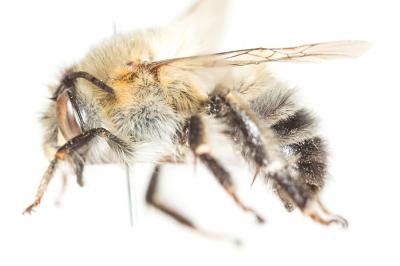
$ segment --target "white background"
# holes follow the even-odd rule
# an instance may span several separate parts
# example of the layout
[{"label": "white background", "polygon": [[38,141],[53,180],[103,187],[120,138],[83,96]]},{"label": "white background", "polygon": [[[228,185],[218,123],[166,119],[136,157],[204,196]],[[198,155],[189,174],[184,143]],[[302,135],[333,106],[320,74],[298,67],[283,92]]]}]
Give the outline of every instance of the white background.
[{"label": "white background", "polygon": [[395,1],[287,1],[234,1],[223,48],[229,49],[288,46],[311,42],[346,39],[361,39],[371,41],[374,46],[365,56],[357,60],[328,62],[316,65],[298,64],[278,64],[276,70],[279,76],[300,88],[303,101],[310,106],[321,120],[321,130],[329,141],[331,153],[329,182],[321,197],[327,206],[350,220],[350,227],[346,232],[335,226],[325,228],[296,212],[289,214],[261,181],[252,188],[248,187],[251,174],[244,167],[232,166],[242,198],[266,216],[269,222],[263,226],[256,225],[251,217],[238,209],[202,167],[194,175],[192,166],[169,167],[164,171],[162,198],[186,213],[203,228],[241,238],[244,244],[239,248],[226,241],[217,241],[194,234],[144,204],[143,196],[151,165],[136,165],[132,170],[136,191],[135,229],[129,227],[124,169],[117,167],[89,167],[85,173],[87,186],[81,190],[72,179],[61,208],[54,207],[54,201],[60,186],[60,178],[55,178],[39,209],[32,216],[21,216],[22,209],[32,201],[36,187],[48,163],[41,150],[41,135],[38,118],[47,101],[47,85],[56,81],[62,69],[82,57],[92,45],[112,34],[114,21],[119,32],[167,23],[191,4],[191,0],[159,1],[154,0],[138,1],[17,1],[0,2],[0,96],[0,157],[0,265],[158,265],[163,264],[186,265],[305,265],[399,265],[398,251],[400,232],[399,179],[399,68],[398,8]]}]

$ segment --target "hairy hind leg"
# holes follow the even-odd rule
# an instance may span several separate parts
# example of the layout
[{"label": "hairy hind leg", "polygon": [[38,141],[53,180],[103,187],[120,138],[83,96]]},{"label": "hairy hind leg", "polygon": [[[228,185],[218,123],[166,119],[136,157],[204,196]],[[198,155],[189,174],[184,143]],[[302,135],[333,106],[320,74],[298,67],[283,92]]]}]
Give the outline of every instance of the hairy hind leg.
[{"label": "hairy hind leg", "polygon": [[[305,109],[301,108],[285,119],[280,120],[271,127],[278,139],[285,143],[282,147],[289,162],[292,170],[298,173],[298,178],[308,186],[313,197],[315,196],[314,205],[309,208],[317,210],[321,215],[326,214],[338,220],[341,220],[343,225],[347,228],[348,224],[345,219],[329,212],[322,204],[318,196],[325,183],[325,179],[327,172],[327,154],[325,141],[319,136],[314,133],[316,122],[313,116]],[[289,211],[293,209],[294,205],[290,198],[285,193],[283,189],[278,185],[274,184],[277,193],[282,200]]]},{"label": "hairy hind leg", "polygon": [[255,113],[249,107],[247,103],[241,100],[240,96],[235,93],[224,88],[218,87],[210,96],[209,112],[219,118],[232,129],[232,133],[240,146],[245,157],[249,161],[256,167],[259,167],[262,173],[273,180],[282,190],[305,215],[322,224],[338,223],[344,226],[348,225],[346,221],[340,217],[329,215],[324,207],[316,201],[315,194],[310,187],[303,179],[299,177],[298,172],[292,170],[288,161],[282,153],[280,143],[272,129],[268,127],[261,127],[260,123]]}]

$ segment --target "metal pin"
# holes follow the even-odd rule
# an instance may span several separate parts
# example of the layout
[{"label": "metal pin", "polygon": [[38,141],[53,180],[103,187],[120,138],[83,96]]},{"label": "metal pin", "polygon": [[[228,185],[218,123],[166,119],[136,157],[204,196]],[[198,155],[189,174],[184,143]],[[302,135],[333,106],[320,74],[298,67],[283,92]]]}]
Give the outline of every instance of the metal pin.
[{"label": "metal pin", "polygon": [[116,35],[117,33],[117,26],[116,21],[113,21],[113,35]]},{"label": "metal pin", "polygon": [[[132,229],[134,224],[134,220],[133,209],[137,210],[136,209],[136,201],[134,198],[134,204],[132,201],[132,190],[130,172],[130,166],[127,164],[125,164],[126,172],[127,189],[128,195],[128,203],[129,213],[130,225]],[[135,187],[133,181],[133,193],[136,194],[134,187]]]}]

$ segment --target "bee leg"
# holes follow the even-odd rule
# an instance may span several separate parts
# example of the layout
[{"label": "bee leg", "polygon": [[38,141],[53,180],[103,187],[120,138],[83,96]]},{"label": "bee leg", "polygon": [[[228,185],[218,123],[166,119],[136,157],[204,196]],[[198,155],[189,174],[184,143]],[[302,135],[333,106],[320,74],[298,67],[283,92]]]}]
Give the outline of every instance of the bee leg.
[{"label": "bee leg", "polygon": [[193,229],[196,230],[196,227],[190,220],[178,213],[158,202],[155,198],[155,194],[157,193],[157,187],[158,185],[161,166],[157,165],[154,169],[151,178],[146,194],[146,202],[156,208],[168,215],[170,216],[180,223]]},{"label": "bee leg", "polygon": [[265,221],[256,211],[251,208],[244,205],[237,195],[233,183],[232,179],[230,175],[218,161],[209,153],[210,149],[206,143],[204,138],[205,134],[205,127],[203,122],[200,116],[195,115],[190,118],[189,135],[189,140],[190,146],[196,157],[198,157],[214,175],[222,186],[233,199],[238,206],[244,211],[253,213],[259,223],[264,223]]},{"label": "bee leg", "polygon": [[66,143],[58,149],[53,160],[52,159],[43,177],[42,178],[37,190],[35,199],[33,203],[25,209],[24,214],[26,213],[30,214],[33,210],[33,209],[39,205],[44,194],[54,174],[54,172],[60,161],[75,159],[73,153],[83,146],[88,144],[94,137],[98,136],[106,139],[110,146],[115,150],[119,152],[130,152],[129,147],[121,140],[112,134],[104,128],[94,128],[96,129],[91,129],[73,138]]},{"label": "bee leg", "polygon": [[[84,186],[83,179],[84,161],[82,157],[76,153],[71,153],[70,156],[71,154],[70,162],[76,177],[77,183],[78,185],[82,187]],[[55,201],[55,205],[57,206],[61,206],[62,199],[66,191],[68,183],[68,177],[67,173],[62,173],[62,183],[61,188],[59,192]]]},{"label": "bee leg", "polygon": [[58,163],[58,159],[56,156],[50,163],[39,185],[34,202],[30,205],[24,210],[23,214],[27,214],[25,213],[31,214],[31,213],[35,207],[37,207],[40,203],[43,195],[53,175],[55,168]]},{"label": "bee leg", "polygon": [[237,142],[241,148],[245,158],[259,168],[262,173],[265,172],[283,188],[301,209],[304,208],[309,197],[309,192],[306,186],[291,177],[286,168],[285,159],[279,154],[279,150],[275,141],[272,133],[262,129],[259,125],[257,118],[244,101],[236,94],[218,86],[210,96],[210,103],[209,112],[222,120],[231,130],[230,134],[236,136]]},{"label": "bee leg", "polygon": [[80,154],[76,153],[70,153],[70,162],[73,169],[74,173],[76,177],[77,184],[82,187],[84,186],[83,178],[84,164],[84,160]]},{"label": "bee leg", "polygon": [[[320,212],[316,211],[315,196],[309,186],[299,178],[295,177],[289,169],[289,165],[287,161],[280,152],[279,146],[274,134],[270,128],[264,128],[260,127],[259,122],[255,114],[243,100],[234,92],[218,86],[210,96],[209,113],[214,115],[221,120],[231,128],[230,134],[235,137],[242,150],[243,156],[256,167],[260,167],[262,173],[276,182],[283,191],[299,208],[303,213],[311,218],[315,221],[324,224],[339,223],[345,227],[345,222],[337,217],[332,217],[329,219],[323,218]],[[323,211],[323,207],[318,209]]]},{"label": "bee leg", "polygon": [[146,194],[146,202],[150,205],[167,215],[171,217],[178,222],[183,225],[205,236],[214,238],[219,239],[225,239],[232,240],[236,244],[240,244],[240,240],[231,238],[223,235],[213,233],[203,230],[197,226],[190,220],[181,214],[160,202],[156,200],[157,189],[159,182],[159,178],[161,169],[161,165],[157,165],[154,169],[151,178]]},{"label": "bee leg", "polygon": [[341,216],[332,213],[323,205],[318,196],[316,197],[315,197],[314,201],[308,203],[308,204],[304,211],[307,214],[315,221],[324,225],[337,224],[341,225],[344,229],[348,228],[348,221],[344,218]]},{"label": "bee leg", "polygon": [[61,206],[62,204],[62,200],[67,188],[68,184],[68,177],[66,173],[63,173],[62,176],[62,184],[59,192],[58,193],[57,197],[55,201],[55,205],[57,206]]}]

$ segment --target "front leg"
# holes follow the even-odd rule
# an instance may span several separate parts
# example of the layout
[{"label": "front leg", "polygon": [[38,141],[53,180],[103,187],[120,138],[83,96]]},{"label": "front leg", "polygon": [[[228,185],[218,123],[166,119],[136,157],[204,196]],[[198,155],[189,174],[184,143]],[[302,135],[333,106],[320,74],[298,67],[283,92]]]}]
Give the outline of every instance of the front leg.
[{"label": "front leg", "polygon": [[[259,124],[257,117],[250,109],[247,103],[242,100],[235,92],[219,87],[210,96],[209,112],[222,120],[231,129],[231,133],[241,148],[245,158],[265,175],[274,180],[293,201],[305,215],[309,216],[315,221],[322,224],[339,223],[344,227],[348,224],[343,218],[333,215],[328,215],[325,209],[315,197],[309,186],[305,183],[296,174],[289,170],[289,164],[281,152],[273,131],[268,128],[262,128]],[[323,214],[328,217],[323,218]]]},{"label": "front leg", "polygon": [[75,163],[77,151],[82,147],[90,142],[94,137],[98,136],[104,138],[109,144],[112,149],[117,152],[126,154],[131,153],[131,149],[127,144],[104,128],[96,128],[87,131],[73,138],[66,143],[58,149],[53,160],[50,163],[39,185],[37,190],[35,199],[33,203],[25,209],[24,213],[31,213],[35,207],[39,205],[44,194],[54,174],[56,168],[61,161],[69,161],[73,164]]}]

